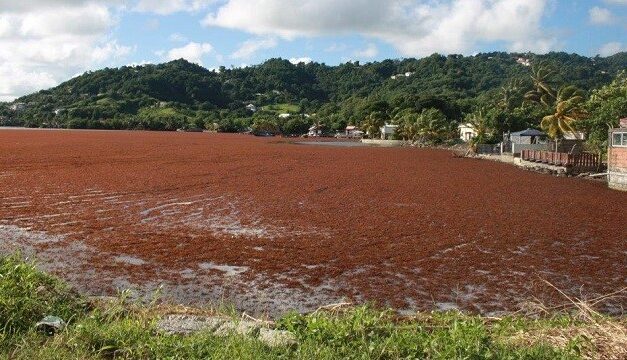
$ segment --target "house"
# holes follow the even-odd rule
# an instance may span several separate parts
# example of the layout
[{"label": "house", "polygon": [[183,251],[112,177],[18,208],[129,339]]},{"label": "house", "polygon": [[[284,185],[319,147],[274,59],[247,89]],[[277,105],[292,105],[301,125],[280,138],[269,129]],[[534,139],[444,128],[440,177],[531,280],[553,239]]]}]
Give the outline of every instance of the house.
[{"label": "house", "polygon": [[611,130],[609,134],[608,165],[608,183],[610,188],[627,191],[627,118],[620,120],[620,127],[616,129]]},{"label": "house", "polygon": [[16,112],[25,110],[27,107],[28,106],[24,103],[19,102],[11,105],[10,108],[11,110]]},{"label": "house", "polygon": [[313,124],[308,130],[308,137],[318,137],[322,136],[323,132],[323,128],[324,127]]},{"label": "house", "polygon": [[477,136],[477,133],[475,129],[471,124],[467,123],[465,124],[459,124],[458,128],[460,132],[460,139],[466,142],[470,141],[473,138]]},{"label": "house", "polygon": [[248,104],[246,107],[247,110],[254,113],[257,112],[257,107],[253,104]]},{"label": "house", "polygon": [[527,130],[504,134],[504,139],[502,143],[502,153],[510,153],[515,156],[521,154],[522,150],[549,150],[549,144],[548,135],[541,131],[534,129],[525,129]]},{"label": "house", "polygon": [[288,118],[292,115],[288,113],[281,113],[283,114],[279,114],[278,117],[282,119]]},{"label": "house", "polygon": [[522,131],[516,132],[509,134],[509,142],[516,144],[548,144],[548,135],[541,131],[534,129],[527,129]]},{"label": "house", "polygon": [[348,138],[361,138],[364,136],[364,132],[360,130],[355,126],[349,125],[351,126],[347,126],[345,130],[345,136]]},{"label": "house", "polygon": [[531,61],[528,59],[524,58],[520,57],[522,58],[519,58],[515,61],[519,64],[527,67],[531,66]]},{"label": "house", "polygon": [[383,140],[391,140],[394,136],[395,135],[398,128],[398,125],[392,125],[386,124],[380,128],[381,138]]}]

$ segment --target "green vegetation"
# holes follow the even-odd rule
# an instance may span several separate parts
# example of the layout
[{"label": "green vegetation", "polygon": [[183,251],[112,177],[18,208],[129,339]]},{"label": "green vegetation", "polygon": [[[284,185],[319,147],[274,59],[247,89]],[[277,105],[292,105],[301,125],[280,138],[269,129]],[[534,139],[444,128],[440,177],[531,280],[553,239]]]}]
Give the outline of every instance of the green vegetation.
[{"label": "green vegetation", "polygon": [[[297,346],[270,348],[255,339],[239,336],[217,337],[204,331],[188,336],[167,335],[158,331],[156,322],[160,315],[175,311],[167,306],[144,305],[129,303],[122,296],[118,301],[90,303],[58,281],[36,270],[32,264],[25,263],[16,256],[0,258],[0,357],[15,359],[58,359],[65,358],[98,359],[108,358],[149,359],[175,358],[182,359],[395,359],[415,358],[436,359],[574,359],[603,355],[618,358],[624,354],[625,326],[619,319],[609,319],[596,314],[592,320],[578,319],[571,315],[556,315],[546,318],[536,319],[514,316],[498,319],[466,315],[457,312],[422,314],[412,317],[400,317],[389,311],[380,311],[367,307],[326,309],[307,315],[289,314],[276,322],[277,327],[295,334],[298,342]],[[52,336],[37,332],[33,324],[46,315],[58,315],[69,323],[64,330]],[[194,310],[205,313],[210,311]]]},{"label": "green vegetation", "polygon": [[274,104],[272,105],[267,105],[262,107],[263,112],[264,111],[273,112],[277,114],[287,113],[290,114],[299,114],[301,110],[300,106],[295,104]]},{"label": "green vegetation", "polygon": [[[608,125],[626,115],[625,75],[620,72],[627,68],[627,53],[623,52],[606,58],[557,53],[542,55],[497,52],[470,56],[434,54],[422,59],[389,60],[364,64],[356,62],[330,66],[318,63],[294,64],[282,59],[271,59],[258,66],[211,71],[183,60],[156,65],[132,66],[88,72],[56,87],[17,99],[12,105],[22,104],[18,111],[11,110],[9,104],[0,104],[0,125],[48,127],[167,130],[182,128],[203,128],[225,132],[240,132],[258,128],[271,128],[286,134],[301,134],[314,123],[322,123],[326,132],[342,130],[348,125],[357,125],[375,137],[381,124],[396,123],[406,131],[398,137],[437,143],[455,138],[457,125],[467,120],[480,120],[485,132],[480,141],[498,142],[504,132],[542,126],[556,138],[571,129],[590,133],[590,147],[600,149],[606,140]],[[532,68],[518,63],[519,58],[530,60]],[[245,108],[250,103],[260,110],[254,113]],[[293,114],[291,118],[277,118],[280,113]]]}]

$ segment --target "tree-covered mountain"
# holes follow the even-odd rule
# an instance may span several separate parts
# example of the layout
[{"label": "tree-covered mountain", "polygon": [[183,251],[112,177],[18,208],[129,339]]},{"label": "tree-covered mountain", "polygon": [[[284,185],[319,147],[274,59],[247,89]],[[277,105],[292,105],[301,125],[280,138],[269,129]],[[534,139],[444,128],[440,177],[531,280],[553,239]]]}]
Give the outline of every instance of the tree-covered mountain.
[{"label": "tree-covered mountain", "polygon": [[[158,65],[127,66],[88,72],[50,89],[22,97],[9,104],[0,104],[0,116],[3,124],[23,126],[108,128],[118,129],[131,128],[170,130],[187,126],[215,127],[223,131],[236,131],[250,126],[256,119],[273,120],[285,132],[301,132],[314,122],[324,122],[329,129],[339,129],[349,124],[360,124],[373,114],[386,121],[407,113],[418,114],[427,109],[438,110],[450,124],[463,121],[470,114],[506,101],[513,104],[501,107],[500,120],[499,130],[513,130],[539,123],[542,111],[521,106],[524,92],[533,88],[532,65],[543,64],[555,70],[550,79],[554,84],[566,84],[575,86],[587,94],[613,81],[621,70],[627,69],[627,52],[604,58],[589,58],[573,54],[551,53],[544,55],[499,53],[468,56],[454,55],[444,56],[436,54],[422,59],[389,60],[364,64],[353,62],[332,66],[318,63],[294,64],[282,59],[271,59],[258,66],[211,71],[182,59]],[[259,109],[267,105],[290,104],[302,114],[317,114],[313,116],[278,120],[275,112],[261,110],[254,113],[245,108],[252,103]]]}]

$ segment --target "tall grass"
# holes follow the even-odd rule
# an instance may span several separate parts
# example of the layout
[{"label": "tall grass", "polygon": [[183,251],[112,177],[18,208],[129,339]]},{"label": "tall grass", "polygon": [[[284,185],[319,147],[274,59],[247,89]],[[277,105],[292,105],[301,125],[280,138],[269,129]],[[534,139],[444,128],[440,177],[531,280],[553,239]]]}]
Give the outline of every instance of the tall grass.
[{"label": "tall grass", "polygon": [[67,321],[72,321],[75,317],[83,315],[86,311],[86,304],[78,295],[62,282],[37,270],[33,263],[24,262],[18,254],[12,256],[0,258],[0,345],[10,341],[16,335],[22,334],[32,328],[35,323],[47,315],[59,316]]},{"label": "tall grass", "polygon": [[[599,357],[594,342],[577,332],[588,327],[591,323],[585,319],[563,314],[536,319],[520,316],[492,319],[467,315],[456,312],[419,314],[413,317],[400,317],[391,311],[383,311],[367,306],[354,307],[340,306],[305,315],[294,313],[285,316],[274,323],[275,327],[293,332],[297,339],[297,346],[269,348],[254,338],[235,335],[220,338],[206,331],[183,337],[159,332],[156,321],[164,314],[187,312],[201,315],[215,313],[213,309],[193,309],[128,303],[122,295],[118,301],[100,303],[87,306],[85,301],[61,282],[36,270],[33,264],[24,262],[17,256],[0,258],[0,358],[23,359],[104,359],[112,358],[129,359],[573,359]],[[69,321],[68,328],[53,337],[38,332],[32,326],[45,315],[57,315]],[[595,323],[619,334],[624,323],[593,314]],[[620,344],[612,343],[611,354],[620,354]],[[553,341],[557,333],[562,342]],[[594,336],[591,332],[581,333]],[[609,332],[601,332],[607,337]]]}]

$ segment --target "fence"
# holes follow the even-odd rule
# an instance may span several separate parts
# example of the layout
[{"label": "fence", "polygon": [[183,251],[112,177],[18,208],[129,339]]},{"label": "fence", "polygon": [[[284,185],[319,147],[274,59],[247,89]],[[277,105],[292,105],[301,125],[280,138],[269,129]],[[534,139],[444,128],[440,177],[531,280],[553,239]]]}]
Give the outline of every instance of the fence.
[{"label": "fence", "polygon": [[567,153],[544,151],[526,149],[521,151],[521,159],[527,161],[538,162],[558,166],[577,168],[595,168],[600,166],[600,159],[599,155],[588,153],[573,154]]},{"label": "fence", "polygon": [[501,155],[501,148],[500,144],[479,144],[476,146],[476,150],[477,154],[488,154],[492,155],[497,154]]}]

